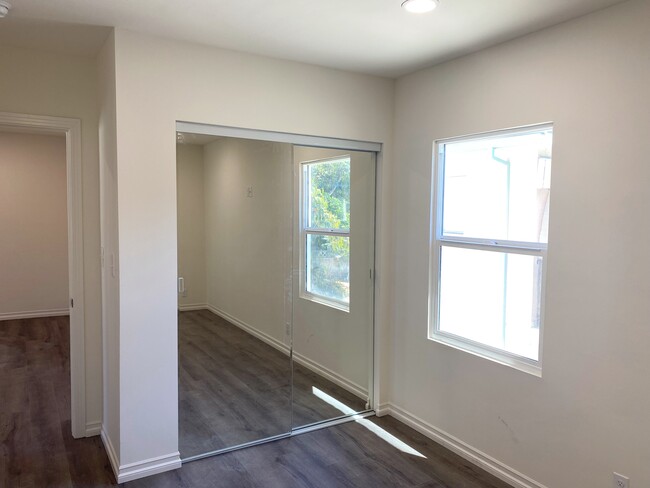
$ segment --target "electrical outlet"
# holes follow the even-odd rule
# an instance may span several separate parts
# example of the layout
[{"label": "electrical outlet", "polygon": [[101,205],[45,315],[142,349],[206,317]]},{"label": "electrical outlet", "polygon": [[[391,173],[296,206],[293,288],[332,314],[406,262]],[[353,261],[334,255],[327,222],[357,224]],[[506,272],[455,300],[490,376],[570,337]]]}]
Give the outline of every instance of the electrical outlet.
[{"label": "electrical outlet", "polygon": [[614,482],[613,484],[613,488],[630,488],[630,481],[628,477],[622,475],[615,472],[613,474],[613,478]]},{"label": "electrical outlet", "polygon": [[285,332],[286,336],[290,336],[291,332],[291,327],[290,323],[287,322],[285,325]]}]

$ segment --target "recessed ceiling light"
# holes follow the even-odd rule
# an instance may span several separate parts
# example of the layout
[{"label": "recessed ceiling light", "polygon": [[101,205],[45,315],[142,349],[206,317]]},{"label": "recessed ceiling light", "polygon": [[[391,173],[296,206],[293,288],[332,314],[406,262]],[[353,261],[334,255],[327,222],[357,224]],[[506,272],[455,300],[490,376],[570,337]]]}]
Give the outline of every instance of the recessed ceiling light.
[{"label": "recessed ceiling light", "polygon": [[409,12],[414,13],[424,13],[429,12],[435,9],[439,2],[439,0],[406,0],[400,5]]},{"label": "recessed ceiling light", "polygon": [[0,0],[0,18],[4,18],[9,12],[9,11],[12,7],[11,4],[4,0]]}]

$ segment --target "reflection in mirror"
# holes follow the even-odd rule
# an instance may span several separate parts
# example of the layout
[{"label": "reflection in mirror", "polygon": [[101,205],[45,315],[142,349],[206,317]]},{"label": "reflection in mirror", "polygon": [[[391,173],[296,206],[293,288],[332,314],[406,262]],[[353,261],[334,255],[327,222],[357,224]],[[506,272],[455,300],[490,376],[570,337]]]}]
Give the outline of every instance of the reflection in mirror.
[{"label": "reflection in mirror", "polygon": [[293,429],[369,409],[372,379],[373,309],[374,217],[375,163],[374,153],[294,146],[294,206],[293,353]]},{"label": "reflection in mirror", "polygon": [[291,317],[292,174],[292,146],[287,144],[183,133],[178,133],[177,138],[178,271],[179,281],[179,447],[182,459],[286,433],[291,429],[290,341]]}]

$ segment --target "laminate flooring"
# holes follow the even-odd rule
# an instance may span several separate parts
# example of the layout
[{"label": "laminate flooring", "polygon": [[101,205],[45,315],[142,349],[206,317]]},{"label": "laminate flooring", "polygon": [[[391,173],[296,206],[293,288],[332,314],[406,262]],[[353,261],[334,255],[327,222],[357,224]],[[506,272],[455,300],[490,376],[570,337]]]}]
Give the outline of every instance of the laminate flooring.
[{"label": "laminate flooring", "polygon": [[[180,469],[124,484],[125,488],[325,488],[351,487],[365,488],[384,487],[433,488],[507,488],[507,485],[396,420],[385,417],[353,422],[186,464]],[[69,329],[67,317],[0,321],[0,488],[107,488],[116,486],[107,456],[98,437],[74,440],[70,434]]]},{"label": "laminate flooring", "polygon": [[[179,379],[180,451],[183,458],[286,433],[294,428],[342,416],[344,412],[332,405],[332,398],[356,412],[365,410],[366,400],[358,397],[310,370],[290,361],[288,356],[208,310],[179,312]],[[321,397],[314,393],[316,388]]]}]

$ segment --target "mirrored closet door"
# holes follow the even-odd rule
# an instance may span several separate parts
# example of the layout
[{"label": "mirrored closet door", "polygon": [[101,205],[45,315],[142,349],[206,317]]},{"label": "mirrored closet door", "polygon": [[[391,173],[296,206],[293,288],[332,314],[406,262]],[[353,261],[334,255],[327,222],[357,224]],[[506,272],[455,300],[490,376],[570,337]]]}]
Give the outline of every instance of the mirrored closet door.
[{"label": "mirrored closet door", "polygon": [[184,462],[283,437],[372,409],[375,152],[351,151],[225,135],[210,131],[178,130],[177,137],[178,306],[179,382],[179,449]]},{"label": "mirrored closet door", "polygon": [[179,451],[184,459],[284,434],[291,429],[290,303],[286,298],[290,291],[292,220],[292,187],[291,144],[179,133],[177,143],[178,270],[179,278]]},{"label": "mirrored closet door", "polygon": [[374,212],[375,161],[374,153],[301,146],[294,146],[294,214],[293,337],[293,411],[292,420],[294,429],[364,411],[370,408],[372,373],[373,314]]}]

